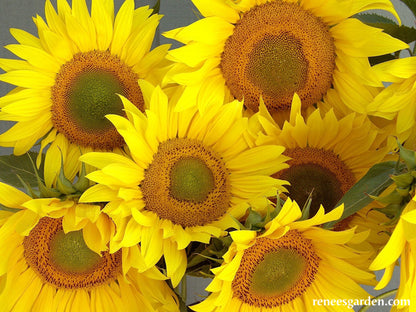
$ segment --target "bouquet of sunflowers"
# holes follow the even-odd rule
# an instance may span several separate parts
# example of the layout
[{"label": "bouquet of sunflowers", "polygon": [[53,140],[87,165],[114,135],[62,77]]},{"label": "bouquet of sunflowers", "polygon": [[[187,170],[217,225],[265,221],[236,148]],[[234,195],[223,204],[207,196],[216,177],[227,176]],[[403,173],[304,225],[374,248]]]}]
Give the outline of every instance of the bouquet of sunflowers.
[{"label": "bouquet of sunflowers", "polygon": [[[117,10],[113,0],[58,0],[53,4],[46,0],[44,14],[33,18],[38,34],[15,28],[9,30],[17,42],[5,46],[16,58],[0,58],[0,80],[14,88],[0,97],[0,120],[12,123],[0,136],[0,147],[12,148],[13,154],[0,157],[0,312],[130,311],[159,312],[189,311],[260,312],[285,311],[349,311],[356,305],[368,309],[384,298],[395,296],[390,304],[393,311],[416,311],[416,61],[414,45],[416,28],[404,25],[390,0],[191,0],[198,18],[194,23],[162,33],[179,47],[154,42],[165,1],[159,1],[152,7],[125,0]],[[187,276],[210,278],[210,283],[197,301],[187,299]],[[400,286],[395,290],[384,293],[396,265],[400,265]],[[399,1],[416,15],[415,0]],[[189,1],[173,0],[177,6],[189,5]],[[376,278],[374,271],[385,269],[383,277]],[[377,290],[376,297],[368,295],[371,289]]]}]

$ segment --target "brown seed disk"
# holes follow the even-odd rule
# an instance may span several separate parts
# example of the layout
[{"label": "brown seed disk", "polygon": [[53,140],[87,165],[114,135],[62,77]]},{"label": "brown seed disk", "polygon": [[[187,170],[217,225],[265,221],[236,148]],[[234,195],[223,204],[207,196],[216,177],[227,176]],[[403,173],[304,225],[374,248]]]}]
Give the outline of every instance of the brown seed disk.
[{"label": "brown seed disk", "polygon": [[[240,266],[232,283],[233,297],[237,298],[248,305],[258,307],[275,308],[290,302],[302,295],[313,282],[318,271],[320,258],[316,254],[311,240],[304,238],[300,232],[296,230],[291,230],[282,237],[278,239],[262,238],[257,239],[254,245],[244,251]],[[282,293],[276,293],[275,295],[267,294],[263,295],[257,292],[252,292],[252,276],[255,271],[262,262],[267,254],[277,252],[283,249],[290,250],[302,257],[305,261],[306,266],[300,276],[288,290]]]},{"label": "brown seed disk", "polygon": [[[70,142],[81,146],[94,148],[95,149],[110,150],[124,145],[124,141],[113,125],[99,129],[91,129],[84,123],[80,122],[80,118],[89,118],[93,119],[96,116],[76,116],[73,110],[71,96],[73,89],[79,78],[88,73],[103,73],[112,77],[121,87],[120,94],[124,96],[132,102],[135,106],[144,112],[144,102],[141,90],[138,84],[138,76],[130,67],[125,64],[117,57],[113,55],[108,51],[95,51],[83,52],[74,55],[72,59],[63,65],[56,77],[54,86],[51,89],[52,109],[52,121],[55,128],[67,138]],[[125,112],[120,109],[120,114],[125,116]]]},{"label": "brown seed disk", "polygon": [[[144,200],[146,204],[146,209],[155,212],[160,218],[170,220],[174,223],[186,227],[205,225],[219,219],[226,213],[230,206],[231,193],[230,190],[229,174],[222,159],[216,152],[199,141],[191,139],[181,138],[166,141],[161,143],[156,154],[155,154],[152,162],[146,170],[144,179],[141,185]],[[173,192],[172,187],[172,170],[177,163],[186,159],[195,159],[204,164],[212,176],[213,186],[207,184],[209,188],[205,191],[206,195],[201,200],[200,195],[194,200],[190,199],[181,199],[176,194],[185,194],[185,192]],[[185,176],[188,173],[182,172]]]},{"label": "brown seed disk", "polygon": [[106,252],[102,252],[101,257],[95,266],[87,271],[70,272],[59,267],[53,259],[51,249],[52,241],[57,234],[63,232],[62,223],[62,218],[56,219],[44,217],[38,223],[31,231],[28,236],[24,238],[23,247],[24,245],[24,256],[28,265],[39,275],[42,280],[58,288],[70,289],[89,288],[100,285],[115,279],[121,272],[122,259],[121,254],[121,250],[113,254]]},{"label": "brown seed disk", "polygon": [[342,197],[355,183],[356,179],[353,173],[341,159],[331,151],[322,149],[307,147],[303,148],[297,147],[297,148],[285,150],[284,154],[292,158],[288,163],[290,167],[275,174],[276,178],[283,179],[289,181],[292,185],[287,187],[289,193],[288,196],[294,200],[302,207],[306,202],[311,194],[312,201],[310,211],[310,216],[316,215],[321,203],[327,212],[333,209],[337,203]]},{"label": "brown seed disk", "polygon": [[269,110],[273,112],[290,109],[293,93],[298,92],[304,108],[315,103],[323,97],[331,86],[335,65],[335,45],[328,26],[318,17],[296,4],[283,1],[273,1],[252,8],[243,15],[236,25],[233,33],[226,41],[221,61],[221,69],[227,85],[234,97],[240,100],[244,99],[245,105],[254,111],[258,111],[259,99],[263,98]]}]

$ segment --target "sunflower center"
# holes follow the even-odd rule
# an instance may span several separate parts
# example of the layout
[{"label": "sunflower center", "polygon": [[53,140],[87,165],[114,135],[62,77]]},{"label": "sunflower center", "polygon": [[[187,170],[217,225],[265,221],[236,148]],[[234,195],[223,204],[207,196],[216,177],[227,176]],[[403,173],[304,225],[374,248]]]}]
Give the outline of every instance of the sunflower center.
[{"label": "sunflower center", "polygon": [[263,39],[254,45],[252,51],[248,54],[249,61],[246,68],[246,76],[253,84],[257,86],[266,94],[280,96],[280,93],[285,93],[292,94],[302,87],[306,83],[308,63],[302,52],[302,43],[294,37],[287,33],[283,33],[277,36],[266,34]]},{"label": "sunflower center", "polygon": [[290,167],[276,174],[276,177],[289,181],[292,185],[287,187],[289,193],[288,196],[296,201],[302,208],[310,196],[312,200],[310,210],[310,217],[314,216],[322,204],[326,212],[331,211],[346,192],[354,185],[355,181],[354,175],[351,171],[332,151],[308,147],[306,148],[287,149],[284,154],[292,158],[288,163]]},{"label": "sunflower center", "polygon": [[117,94],[123,94],[123,87],[114,75],[109,72],[99,70],[100,71],[85,72],[78,76],[74,82],[70,91],[68,104],[73,118],[85,129],[94,130],[111,128],[111,124],[104,116],[108,114],[122,114],[122,103]]},{"label": "sunflower center", "polygon": [[93,287],[104,283],[110,280],[114,280],[121,271],[121,251],[112,254],[106,252],[102,252],[101,256],[93,252],[87,247],[83,238],[82,231],[64,233],[62,226],[62,219],[56,219],[44,217],[38,223],[24,239],[24,256],[28,265],[45,281],[59,288],[72,289]]},{"label": "sunflower center", "polygon": [[221,68],[226,84],[235,98],[240,100],[244,99],[245,105],[254,111],[258,111],[259,97],[263,98],[270,111],[286,110],[290,108],[293,95],[296,91],[300,97],[304,106],[309,106],[319,101],[331,86],[335,63],[335,46],[328,25],[309,11],[302,8],[297,4],[284,1],[272,1],[252,8],[244,14],[235,26],[233,34],[226,40],[221,60]]},{"label": "sunflower center", "polygon": [[319,258],[316,254],[311,241],[303,237],[301,233],[295,230],[291,230],[279,239],[259,238],[254,245],[244,251],[240,266],[232,283],[233,296],[252,306],[270,308],[274,308],[286,304],[304,293],[308,287],[312,284],[319,266]]},{"label": "sunflower center", "polygon": [[87,247],[84,241],[82,231],[70,232],[66,234],[62,231],[60,231],[51,239],[50,253],[51,259],[56,267],[65,272],[71,273],[77,273],[88,272],[93,269],[100,261],[100,256]]},{"label": "sunflower center", "polygon": [[135,105],[142,110],[144,109],[144,100],[139,86],[137,82],[138,77],[129,66],[108,51],[92,51],[88,52],[75,54],[71,60],[63,65],[56,77],[55,84],[52,88],[52,121],[56,129],[67,137],[70,142],[83,146],[101,149],[112,149],[121,146],[125,143],[114,127],[104,116],[108,114],[124,115],[122,102],[118,94],[125,96]]},{"label": "sunflower center", "polygon": [[200,158],[188,157],[180,159],[173,165],[171,173],[171,185],[170,187],[173,198],[174,197],[178,200],[184,200],[198,202],[203,202],[214,188],[214,178],[212,172]]},{"label": "sunflower center", "polygon": [[185,227],[190,226],[205,225],[222,217],[229,208],[231,196],[228,172],[221,158],[213,150],[197,140],[179,138],[166,141],[160,144],[152,162],[146,170],[141,187],[147,209],[157,214],[160,218],[170,220],[174,223]]},{"label": "sunflower center", "polygon": [[294,250],[282,248],[274,252],[271,252],[265,255],[263,260],[257,265],[257,267],[253,273],[251,280],[251,290],[253,293],[273,296],[277,294],[282,294],[287,291],[301,278],[305,268],[306,267],[305,258]]}]

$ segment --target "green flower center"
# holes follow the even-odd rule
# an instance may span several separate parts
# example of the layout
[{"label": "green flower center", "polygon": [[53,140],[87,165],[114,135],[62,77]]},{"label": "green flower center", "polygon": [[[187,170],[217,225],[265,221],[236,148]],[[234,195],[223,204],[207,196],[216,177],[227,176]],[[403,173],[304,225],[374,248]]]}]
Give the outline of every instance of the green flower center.
[{"label": "green flower center", "polygon": [[289,197],[297,202],[302,209],[307,200],[310,195],[312,200],[310,210],[310,215],[311,217],[315,215],[321,204],[325,208],[327,212],[333,209],[337,203],[342,198],[343,194],[341,187],[341,183],[331,171],[321,166],[314,164],[304,164],[291,167],[282,174],[282,178],[290,182],[291,186],[286,187],[289,193]]},{"label": "green flower center", "polygon": [[112,128],[112,124],[104,116],[108,114],[115,114],[122,115],[122,110],[123,106],[121,100],[117,94],[125,95],[123,87],[118,79],[110,72],[98,70],[87,71],[78,76],[74,82],[69,93],[69,101],[70,111],[75,121],[77,121],[82,128],[92,130]]},{"label": "green flower center", "polygon": [[302,276],[305,270],[306,264],[305,258],[292,249],[286,249],[282,248],[282,249],[266,254],[263,261],[258,264],[251,278],[251,291],[254,293],[265,296],[274,296],[282,294],[292,288]]},{"label": "green flower center", "polygon": [[116,114],[125,116],[121,99],[118,94],[122,95],[142,111],[144,110],[144,100],[138,82],[138,75],[128,66],[116,56],[112,55],[109,51],[94,51],[76,53],[71,60],[62,65],[55,79],[55,84],[51,87],[52,113],[52,121],[55,129],[65,136],[70,142],[81,146],[105,150],[110,150],[124,145],[124,140],[114,127],[106,118],[106,114]]},{"label": "green flower center", "polygon": [[56,219],[43,217],[24,239],[23,243],[24,251],[24,257],[27,263],[39,276],[45,283],[52,284],[55,288],[72,289],[89,288],[116,280],[117,276],[121,273],[121,250],[111,254],[105,251],[98,255],[87,247],[84,240],[82,231],[64,233],[62,223],[62,218]]},{"label": "green flower center", "polygon": [[291,185],[287,187],[289,197],[297,202],[302,209],[310,196],[311,198],[310,217],[314,216],[319,209],[321,204],[327,212],[331,211],[342,197],[354,184],[356,179],[353,173],[341,159],[330,150],[320,149],[308,147],[303,148],[287,149],[284,154],[292,158],[288,163],[290,167],[277,173],[274,177],[289,181]]},{"label": "green flower center", "polygon": [[322,99],[332,84],[335,65],[335,46],[329,26],[322,19],[296,2],[282,1],[269,1],[262,4],[256,5],[243,13],[233,29],[233,33],[226,40],[221,58],[220,66],[225,83],[234,97],[240,100],[244,99],[244,104],[253,111],[257,111],[261,97],[270,111],[290,110],[293,95],[295,91],[299,96],[304,107],[310,106]]},{"label": "green flower center", "polygon": [[197,202],[203,202],[211,191],[215,188],[215,183],[213,173],[201,159],[190,157],[186,157],[177,161],[172,168],[171,175],[171,185],[170,189],[173,196],[174,197],[179,200],[185,200]]},{"label": "green flower center", "polygon": [[161,143],[151,162],[145,172],[143,181],[140,185],[147,209],[157,214],[160,218],[169,220],[184,227],[205,225],[221,218],[227,211],[230,206],[231,196],[229,174],[221,157],[208,146],[197,140],[182,138],[175,138]]},{"label": "green flower center", "polygon": [[304,237],[301,232],[295,230],[291,230],[281,237],[274,239],[263,237],[257,238],[252,246],[245,250],[238,269],[232,282],[233,297],[237,298],[243,302],[253,307],[261,308],[267,308],[267,311],[271,311],[292,301],[303,294],[310,286],[313,282],[319,267],[320,260],[315,251],[312,241]]},{"label": "green flower center", "polygon": [[91,271],[101,262],[101,257],[86,246],[83,236],[82,231],[70,232],[66,234],[62,231],[59,231],[54,237],[51,242],[51,261],[61,270],[70,273],[82,273]]},{"label": "green flower center", "polygon": [[266,94],[270,96],[291,96],[306,83],[308,67],[308,62],[303,54],[301,42],[291,35],[287,33],[283,33],[277,36],[268,34],[254,46],[248,57],[249,61],[246,70],[246,74],[249,80]]}]

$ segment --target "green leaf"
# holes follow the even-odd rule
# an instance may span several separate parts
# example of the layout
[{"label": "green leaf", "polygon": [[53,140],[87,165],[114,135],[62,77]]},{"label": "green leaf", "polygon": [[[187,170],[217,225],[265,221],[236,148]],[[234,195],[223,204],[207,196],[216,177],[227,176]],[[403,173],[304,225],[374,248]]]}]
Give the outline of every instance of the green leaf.
[{"label": "green leaf", "polygon": [[263,217],[257,212],[249,208],[249,213],[244,225],[247,229],[252,229],[254,225],[261,223],[263,221]]},{"label": "green leaf", "polygon": [[336,223],[360,210],[372,202],[374,200],[368,195],[377,196],[380,194],[389,186],[394,182],[390,177],[392,175],[396,175],[406,168],[404,164],[398,164],[394,161],[388,161],[377,164],[370,168],[370,170],[343,196],[336,206],[338,206],[344,203],[344,211],[342,217],[338,220],[326,223],[323,227],[330,228]]},{"label": "green leaf", "polygon": [[[8,155],[0,156],[0,179],[1,181],[17,188],[21,188],[23,186],[18,176],[29,186],[33,188],[38,187],[38,183],[35,171],[32,160],[36,158],[38,154],[34,152],[30,152],[20,156]],[[38,169],[38,173],[40,176],[43,180],[43,167]]]},{"label": "green leaf", "polygon": [[[390,35],[407,43],[412,42],[416,40],[416,30],[415,28],[402,25],[401,26],[391,19],[377,14],[358,14],[353,17],[355,17],[364,23],[370,26],[380,28],[384,30],[384,32]],[[415,10],[416,8],[416,3],[414,0],[405,1],[411,3]],[[401,1],[405,2],[404,0]]]},{"label": "green leaf", "polygon": [[186,312],[191,311],[193,310],[188,310],[189,308],[187,307],[185,302],[180,295],[178,295],[179,305],[180,312]]},{"label": "green leaf", "polygon": [[311,217],[310,214],[310,209],[312,201],[312,196],[313,192],[314,191],[310,192],[306,201],[302,209],[302,216],[300,220],[305,220]]},{"label": "green leaf", "polygon": [[371,23],[367,25],[383,29],[385,33],[389,34],[390,35],[395,38],[399,39],[407,43],[410,43],[416,40],[416,29],[414,28],[402,25],[401,26],[393,24],[385,23]]},{"label": "green leaf", "polygon": [[2,210],[12,212],[14,213],[20,211],[20,209],[12,208],[7,207],[0,204],[0,211]]},{"label": "green leaf", "polygon": [[373,13],[370,14],[366,13],[361,13],[354,16],[353,16],[362,22],[367,24],[372,23],[381,23],[394,24],[398,24],[393,20],[384,16]]},{"label": "green leaf", "polygon": [[369,195],[371,198],[381,203],[386,204],[400,204],[403,200],[403,196],[396,190],[385,196],[375,196]]},{"label": "green leaf", "polygon": [[390,177],[396,184],[398,188],[406,188],[410,186],[413,182],[414,178],[412,174],[409,172],[399,175]]},{"label": "green leaf", "polygon": [[399,151],[400,159],[403,160],[407,167],[409,171],[410,171],[416,168],[416,155],[415,151],[404,148],[400,143],[401,142],[397,142],[399,147]]},{"label": "green leaf", "polygon": [[153,12],[152,11],[152,15],[154,14],[158,14],[160,11],[160,0],[158,0],[152,8]]},{"label": "green leaf", "polygon": [[371,66],[372,66],[389,61],[395,59],[396,59],[395,55],[391,54],[388,54],[384,55],[372,57],[369,57],[369,61]]},{"label": "green leaf", "polygon": [[[380,212],[384,214],[390,219],[392,219],[392,220],[396,218],[396,216],[400,216],[402,209],[403,211],[403,206],[400,202],[400,204],[390,204],[382,208],[373,209]],[[390,220],[389,224],[395,222],[391,222]]]},{"label": "green leaf", "polygon": [[402,2],[408,7],[415,17],[416,17],[416,4],[415,0],[399,0]]}]

